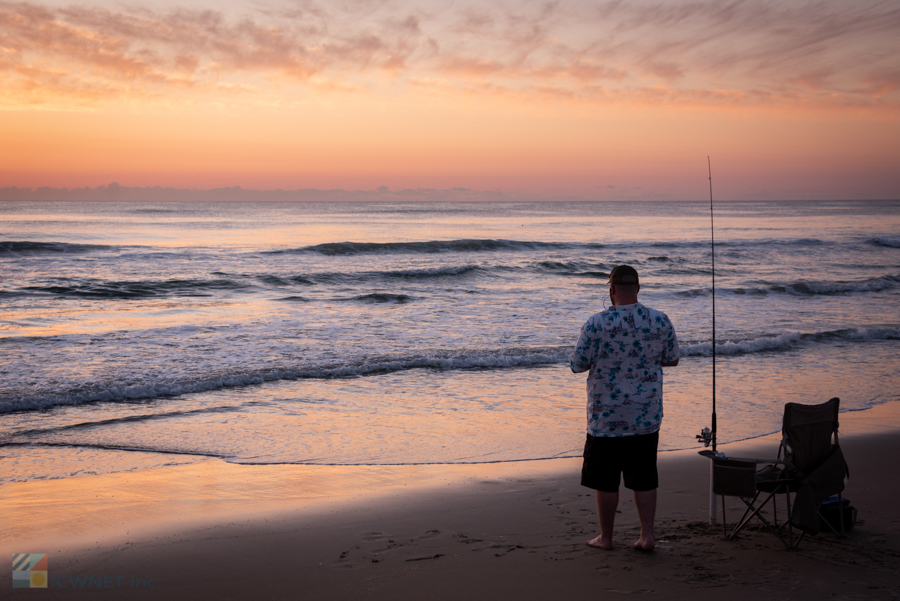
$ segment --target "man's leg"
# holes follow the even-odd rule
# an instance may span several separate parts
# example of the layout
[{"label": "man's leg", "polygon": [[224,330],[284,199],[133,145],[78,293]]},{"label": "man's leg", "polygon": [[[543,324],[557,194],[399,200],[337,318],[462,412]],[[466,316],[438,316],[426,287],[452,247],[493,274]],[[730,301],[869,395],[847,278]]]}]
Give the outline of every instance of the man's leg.
[{"label": "man's leg", "polygon": [[654,534],[654,523],[657,500],[657,488],[649,491],[634,491],[634,498],[641,526],[640,539],[634,544],[634,548],[646,551],[652,551],[655,545]]},{"label": "man's leg", "polygon": [[608,493],[608,492],[596,491],[596,499],[599,517],[600,527],[600,535],[591,540],[586,543],[590,546],[608,550],[613,549],[613,534],[615,517],[619,498],[619,492]]}]

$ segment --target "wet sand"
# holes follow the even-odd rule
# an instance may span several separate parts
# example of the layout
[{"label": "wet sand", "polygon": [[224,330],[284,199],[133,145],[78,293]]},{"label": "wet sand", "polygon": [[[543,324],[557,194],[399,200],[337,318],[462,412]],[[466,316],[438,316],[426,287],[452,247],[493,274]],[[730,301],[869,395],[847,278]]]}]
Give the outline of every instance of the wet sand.
[{"label": "wet sand", "polygon": [[[48,552],[50,580],[67,599],[93,598],[240,599],[411,599],[425,596],[436,599],[546,599],[567,595],[617,597],[635,594],[647,598],[893,599],[900,595],[900,487],[892,469],[900,460],[900,402],[841,415],[841,443],[852,473],[845,495],[859,510],[860,524],[842,541],[827,533],[805,538],[799,550],[788,551],[767,531],[755,527],[731,542],[722,539],[721,528],[708,525],[708,462],[693,451],[662,453],[656,553],[647,555],[629,549],[639,530],[633,502],[623,493],[613,552],[590,549],[583,543],[597,533],[593,494],[578,485],[580,459],[477,466],[420,466],[361,468],[286,466],[240,466],[212,460],[185,466],[0,486],[0,549],[8,557],[15,552]],[[777,451],[777,436],[720,447],[730,455],[770,457]],[[11,571],[0,572],[0,598],[62,595],[59,591],[12,590]],[[739,516],[739,500],[728,500],[729,518]]]}]

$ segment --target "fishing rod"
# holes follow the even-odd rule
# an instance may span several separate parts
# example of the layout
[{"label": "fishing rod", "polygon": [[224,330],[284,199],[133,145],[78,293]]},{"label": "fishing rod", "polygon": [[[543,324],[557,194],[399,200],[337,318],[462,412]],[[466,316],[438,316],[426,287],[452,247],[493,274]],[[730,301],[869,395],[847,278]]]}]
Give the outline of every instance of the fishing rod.
[{"label": "fishing rod", "polygon": [[[711,428],[704,428],[696,438],[707,447],[712,446],[712,451],[701,451],[700,455],[705,455],[711,459],[719,457],[716,448],[717,420],[716,411],[716,338],[715,315],[715,255],[713,198],[710,157],[707,156],[708,165],[710,200],[711,263],[712,271],[712,411]],[[710,463],[710,488],[709,523],[714,525],[717,521],[717,496],[714,491],[714,462]]]},{"label": "fishing rod", "polygon": [[705,447],[712,446],[713,456],[716,452],[716,436],[717,430],[716,407],[716,332],[715,309],[715,256],[713,200],[710,157],[708,155],[708,166],[710,201],[711,258],[712,276],[712,409],[711,428],[703,428],[700,434],[696,436],[699,441],[703,442]]},{"label": "fishing rod", "polygon": [[[706,168],[709,173],[709,246],[712,257],[712,283],[713,313],[712,317],[713,327],[712,337],[713,341],[713,404],[712,429],[705,427],[696,438],[706,447],[712,445],[712,451],[700,451],[700,455],[705,455],[711,459],[720,456],[716,451],[716,243],[715,220],[713,215],[712,192],[712,166],[707,155],[706,160]],[[709,467],[709,524],[715,524],[717,520],[716,515],[715,470],[715,462],[710,462]]]}]

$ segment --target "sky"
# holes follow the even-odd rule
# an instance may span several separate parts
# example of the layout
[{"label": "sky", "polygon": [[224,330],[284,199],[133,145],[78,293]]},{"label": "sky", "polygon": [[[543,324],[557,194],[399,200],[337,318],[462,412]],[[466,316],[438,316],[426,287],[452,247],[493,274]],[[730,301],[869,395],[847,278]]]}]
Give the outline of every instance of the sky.
[{"label": "sky", "polygon": [[719,199],[817,199],[900,198],[900,3],[889,1],[654,0],[529,2],[519,1],[296,0],[13,2],[0,2],[0,186],[75,188],[110,184],[205,189],[234,186],[252,189],[469,189],[532,197],[603,199],[701,199],[708,196],[707,155]]}]

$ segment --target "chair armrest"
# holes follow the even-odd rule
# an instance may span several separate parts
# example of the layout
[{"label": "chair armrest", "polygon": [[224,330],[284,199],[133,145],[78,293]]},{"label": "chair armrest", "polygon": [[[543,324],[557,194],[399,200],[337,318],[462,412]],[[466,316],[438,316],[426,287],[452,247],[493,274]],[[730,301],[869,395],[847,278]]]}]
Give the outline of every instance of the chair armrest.
[{"label": "chair armrest", "polygon": [[[752,458],[736,457],[726,456],[720,458],[723,459],[732,460],[758,464],[763,463],[780,464],[785,466],[785,461],[781,459],[772,459]],[[712,459],[717,458],[712,450],[704,450],[697,453],[700,455]]]},{"label": "chair armrest", "polygon": [[770,459],[754,458],[732,457],[726,457],[726,459],[739,461],[750,462],[759,464],[761,463],[778,464],[785,465],[785,462],[781,459]]}]

